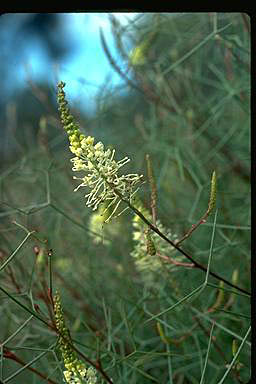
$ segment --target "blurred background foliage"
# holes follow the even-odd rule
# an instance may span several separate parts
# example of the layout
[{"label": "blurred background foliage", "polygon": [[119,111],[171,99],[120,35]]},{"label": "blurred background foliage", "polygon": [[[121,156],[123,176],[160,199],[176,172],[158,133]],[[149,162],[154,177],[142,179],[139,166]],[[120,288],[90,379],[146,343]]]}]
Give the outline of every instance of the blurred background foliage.
[{"label": "blurred background foliage", "polygon": [[[171,341],[164,342],[154,321],[144,324],[150,313],[155,314],[172,305],[197,287],[205,278],[201,271],[181,267],[173,272],[159,271],[160,281],[156,289],[145,286],[130,256],[133,247],[131,213],[123,215],[116,222],[92,228],[91,211],[84,207],[83,191],[72,193],[77,183],[73,180],[67,139],[59,122],[55,91],[46,82],[37,84],[31,81],[30,88],[16,93],[2,109],[1,140],[2,155],[0,185],[1,200],[0,213],[0,255],[3,262],[18,249],[17,255],[1,273],[1,284],[27,305],[38,304],[42,312],[51,313],[47,296],[49,249],[52,249],[53,286],[61,290],[64,309],[74,339],[82,343],[79,347],[94,360],[99,356],[114,383],[167,383],[199,383],[208,343],[211,319],[222,325],[214,330],[215,342],[208,357],[206,376],[208,383],[218,383],[232,357],[232,333],[243,337],[248,327],[249,298],[225,293],[223,305],[229,303],[226,309],[240,315],[208,310],[216,303],[217,290],[208,288],[198,297],[161,316],[162,328]],[[113,15],[109,20],[119,57],[114,57],[102,30],[102,48],[113,67],[123,80],[122,85],[113,88],[106,83],[100,88],[96,97],[97,108],[92,116],[73,107],[72,111],[84,132],[116,150],[118,160],[127,155],[132,159],[126,170],[146,174],[145,154],[150,154],[158,191],[157,216],[166,227],[180,238],[207,210],[212,172],[216,169],[218,185],[217,201],[218,213],[211,268],[227,279],[250,291],[250,22],[247,14],[231,13],[186,13],[180,14],[144,13],[123,27]],[[32,346],[45,350],[55,343],[56,336],[34,319],[6,345],[25,361],[30,361],[37,355]],[[213,225],[211,216],[182,246],[202,264],[207,264]],[[7,340],[29,315],[8,299],[1,299],[1,340]],[[28,33],[39,28],[50,54],[60,59],[69,48],[62,39],[57,39],[49,31],[47,24],[53,22],[53,16],[41,23],[39,14],[24,27]],[[242,369],[232,370],[225,383],[246,383],[250,378],[249,348],[246,344],[240,355]],[[36,368],[57,382],[61,382],[60,370],[54,360],[55,352],[49,352],[37,361]],[[150,189],[147,182],[138,193],[146,208],[150,210]],[[35,383],[39,382],[35,374],[24,369],[12,382],[23,382],[33,375]],[[26,234],[14,221],[36,232],[36,237],[30,236],[23,246],[19,247]],[[4,365],[5,378],[17,369],[9,359]],[[40,260],[34,247],[40,248]],[[103,244],[103,236],[110,241]],[[3,65],[1,73],[7,73]]]}]

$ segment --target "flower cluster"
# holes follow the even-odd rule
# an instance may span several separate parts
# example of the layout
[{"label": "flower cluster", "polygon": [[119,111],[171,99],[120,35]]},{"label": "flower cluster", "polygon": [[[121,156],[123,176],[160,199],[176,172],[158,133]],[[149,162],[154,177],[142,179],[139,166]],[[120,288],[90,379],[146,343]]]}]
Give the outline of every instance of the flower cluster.
[{"label": "flower cluster", "polygon": [[[171,246],[156,233],[149,230],[148,226],[136,215],[133,216],[133,239],[136,243],[132,252],[131,255],[134,259],[137,270],[141,273],[145,283],[149,285],[154,284],[155,286],[155,279],[162,275],[163,269],[165,267],[169,270],[174,270],[176,266],[174,263],[166,263],[165,259],[174,255],[175,251],[175,248]],[[132,202],[133,206],[139,210],[150,222],[151,218],[150,212],[146,209],[141,201],[140,201],[136,195]],[[171,233],[171,231],[165,228],[158,219],[156,222],[156,227],[167,237],[173,240],[177,239],[177,235]],[[184,256],[175,254],[175,261],[178,262],[184,261]],[[161,255],[165,257],[161,259]]]},{"label": "flower cluster", "polygon": [[[59,109],[61,116],[61,122],[69,137],[71,152],[76,155],[71,161],[73,165],[72,171],[81,171],[86,174],[82,177],[73,177],[82,181],[75,190],[76,191],[81,187],[88,187],[90,192],[85,195],[86,201],[86,205],[96,210],[102,203],[107,202],[106,211],[112,206],[111,215],[104,221],[107,222],[113,217],[122,201],[131,199],[138,189],[134,190],[135,185],[141,180],[143,176],[134,173],[126,175],[119,175],[119,169],[131,160],[127,157],[118,161],[114,160],[115,150],[105,149],[102,142],[94,143],[94,137],[83,135],[80,130],[69,110],[63,89],[66,83],[60,82],[58,85],[58,97]],[[126,208],[118,213],[121,214]]]},{"label": "flower cluster", "polygon": [[83,362],[77,358],[75,351],[72,348],[72,341],[70,337],[69,331],[65,324],[64,316],[63,312],[59,293],[56,293],[54,300],[54,307],[56,326],[60,338],[59,343],[60,349],[66,370],[63,373],[65,378],[65,382],[71,384],[80,384],[84,383],[91,384],[96,384],[97,382],[96,372],[94,368],[91,367],[87,368]]}]

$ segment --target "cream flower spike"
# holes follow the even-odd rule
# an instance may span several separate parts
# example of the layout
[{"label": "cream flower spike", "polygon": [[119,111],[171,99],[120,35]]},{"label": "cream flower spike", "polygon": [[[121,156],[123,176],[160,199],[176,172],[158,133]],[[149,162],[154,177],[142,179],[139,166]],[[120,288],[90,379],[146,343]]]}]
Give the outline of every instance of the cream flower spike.
[{"label": "cream flower spike", "polygon": [[134,173],[125,175],[119,175],[119,169],[131,160],[126,156],[122,160],[116,161],[114,158],[115,150],[105,149],[103,142],[94,143],[94,137],[83,135],[80,130],[69,110],[63,89],[66,83],[60,82],[58,85],[58,97],[59,109],[63,126],[69,137],[71,152],[76,155],[71,161],[73,164],[73,172],[80,171],[86,174],[82,177],[73,177],[81,182],[75,190],[76,191],[82,187],[88,187],[90,192],[85,195],[87,206],[95,210],[103,203],[108,203],[105,211],[112,207],[110,216],[104,222],[109,222],[111,218],[118,216],[125,211],[128,207],[122,210],[116,215],[117,210],[124,199],[130,201],[139,188],[134,189],[135,185],[140,182],[143,176]]},{"label": "cream flower spike", "polygon": [[81,384],[85,383],[90,384],[97,384],[97,379],[96,370],[92,367],[88,367],[79,359],[78,359],[76,354],[72,347],[73,344],[67,327],[65,321],[61,301],[60,295],[58,291],[54,297],[54,308],[55,320],[56,328],[59,334],[59,346],[64,364],[65,368],[63,374],[65,378],[65,382],[69,384]]}]

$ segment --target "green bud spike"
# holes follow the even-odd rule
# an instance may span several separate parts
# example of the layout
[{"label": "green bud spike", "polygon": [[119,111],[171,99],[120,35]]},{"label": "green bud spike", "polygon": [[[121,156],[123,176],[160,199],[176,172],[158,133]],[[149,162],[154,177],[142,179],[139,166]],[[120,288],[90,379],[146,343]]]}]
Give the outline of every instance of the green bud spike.
[{"label": "green bud spike", "polygon": [[209,214],[214,210],[216,205],[217,187],[216,172],[214,171],[212,175],[211,183],[211,187],[210,198],[208,208],[208,214]]}]

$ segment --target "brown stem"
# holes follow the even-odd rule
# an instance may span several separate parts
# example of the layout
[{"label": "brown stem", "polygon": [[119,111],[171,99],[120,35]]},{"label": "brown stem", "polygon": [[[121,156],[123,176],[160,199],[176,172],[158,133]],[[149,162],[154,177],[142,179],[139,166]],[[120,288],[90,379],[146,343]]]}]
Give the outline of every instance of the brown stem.
[{"label": "brown stem", "polygon": [[196,229],[202,224],[206,222],[206,219],[208,215],[207,211],[196,224],[192,224],[191,228],[190,229],[181,239],[176,242],[176,245],[180,245],[180,243],[184,241],[186,239],[192,234],[195,229]]},{"label": "brown stem", "polygon": [[192,263],[178,262],[171,258],[165,255],[161,255],[161,254],[157,252],[156,255],[167,262],[168,263],[173,264],[179,266],[194,268],[196,266]]},{"label": "brown stem", "polygon": [[[23,366],[27,365],[27,363],[26,363],[18,357],[12,352],[4,348],[4,352],[3,354],[6,359],[10,359],[17,362],[19,364]],[[29,366],[27,366],[26,369],[27,369],[39,376],[48,382],[48,383],[53,384],[57,384],[56,382],[48,378],[46,378],[48,377],[37,370]]]}]

